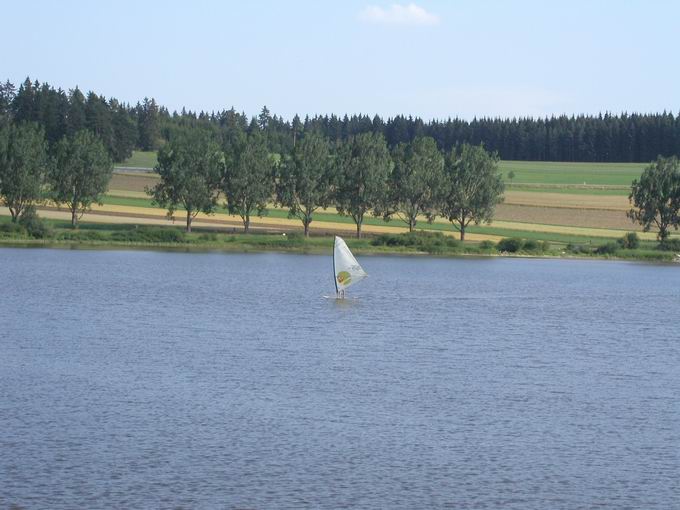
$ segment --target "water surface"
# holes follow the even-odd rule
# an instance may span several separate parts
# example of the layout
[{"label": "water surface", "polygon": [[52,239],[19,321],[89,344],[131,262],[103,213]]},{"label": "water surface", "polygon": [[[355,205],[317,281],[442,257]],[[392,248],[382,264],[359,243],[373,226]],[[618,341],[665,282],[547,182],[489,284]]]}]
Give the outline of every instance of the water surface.
[{"label": "water surface", "polygon": [[624,508],[668,509],[680,507],[680,267],[603,261],[365,257],[360,260],[371,277],[349,291],[359,299],[340,304],[322,298],[333,291],[330,257],[271,254],[193,254],[141,251],[0,250],[0,507],[55,508],[508,508],[525,509]]}]

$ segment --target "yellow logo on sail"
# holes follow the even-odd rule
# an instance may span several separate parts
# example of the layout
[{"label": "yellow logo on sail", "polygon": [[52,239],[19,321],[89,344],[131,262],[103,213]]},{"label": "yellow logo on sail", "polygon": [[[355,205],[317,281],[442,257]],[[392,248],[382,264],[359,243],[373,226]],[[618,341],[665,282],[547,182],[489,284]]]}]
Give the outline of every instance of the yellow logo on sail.
[{"label": "yellow logo on sail", "polygon": [[349,272],[345,271],[342,271],[337,274],[337,282],[340,284],[345,286],[349,284],[351,280],[351,276]]}]

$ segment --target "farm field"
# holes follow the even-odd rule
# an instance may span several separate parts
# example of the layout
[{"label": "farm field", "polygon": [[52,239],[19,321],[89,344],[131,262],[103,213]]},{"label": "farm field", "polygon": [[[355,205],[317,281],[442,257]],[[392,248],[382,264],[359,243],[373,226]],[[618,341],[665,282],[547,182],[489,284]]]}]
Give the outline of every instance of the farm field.
[{"label": "farm field", "polygon": [[[567,227],[612,230],[631,230],[632,224],[620,210],[598,210],[590,208],[560,207],[543,207],[500,204],[493,226],[521,223],[530,226],[532,231],[539,229],[542,224],[546,232],[564,230],[556,227]],[[147,214],[161,210],[154,207],[149,198],[138,192],[129,192],[130,194],[118,194],[121,192],[113,192],[104,199],[104,204],[119,208],[137,208],[136,214],[143,211]],[[323,223],[338,223],[350,225],[353,229],[353,223],[350,218],[337,215],[334,209],[330,208],[326,210],[321,209],[315,213],[313,226]],[[365,219],[365,225],[383,226],[390,229],[405,229],[405,224],[396,217],[388,222],[370,216]],[[451,230],[451,225],[440,217],[431,225],[423,218],[419,221],[418,228],[437,230]],[[268,208],[267,220],[274,218],[288,219],[287,210],[273,207]],[[218,208],[218,215],[209,216],[209,218],[229,216],[224,208]],[[602,233],[603,237],[610,237],[619,233]],[[291,227],[298,224],[297,220],[291,219]],[[480,232],[490,227],[480,225]],[[181,218],[181,213],[176,213],[177,218]],[[524,225],[521,230],[528,230]],[[124,209],[117,209],[122,213]]]},{"label": "farm field", "polygon": [[[585,236],[582,229],[597,229],[587,235],[599,238],[620,237],[624,231],[641,230],[624,215],[629,208],[627,194],[610,194],[584,193],[568,185],[563,188],[530,189],[519,189],[514,186],[506,188],[505,202],[498,207],[494,223],[489,226],[474,227],[469,231],[477,235],[486,235],[495,237],[511,235],[536,237],[537,233],[545,233],[548,239],[557,242],[564,241],[564,235],[573,235],[581,239]],[[150,199],[144,192],[145,187],[154,185],[158,178],[153,174],[116,173],[113,178],[105,203],[111,205],[148,208],[152,207]],[[333,209],[319,210],[312,225],[312,232],[320,228],[322,223],[346,224],[348,228],[352,226],[351,218],[337,216]],[[366,219],[366,225],[390,229],[405,229],[405,225],[397,219],[387,222],[372,217]],[[432,226],[423,221],[419,222],[418,228],[452,231],[452,226],[440,218]],[[271,208],[267,220],[276,218],[287,221],[287,211]],[[581,169],[584,164],[558,164],[556,168],[575,165]],[[289,223],[289,228],[297,228],[300,224],[294,219]],[[565,232],[564,227],[573,227],[571,233]],[[531,161],[530,166],[539,164]],[[645,234],[647,238],[654,234]]]}]

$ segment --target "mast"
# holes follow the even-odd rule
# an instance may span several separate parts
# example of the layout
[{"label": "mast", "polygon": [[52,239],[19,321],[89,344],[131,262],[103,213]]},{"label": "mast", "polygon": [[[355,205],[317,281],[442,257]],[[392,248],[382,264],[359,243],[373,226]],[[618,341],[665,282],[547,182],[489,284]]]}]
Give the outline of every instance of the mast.
[{"label": "mast", "polygon": [[334,237],[333,259],[333,279],[336,290],[336,294],[340,293],[339,292],[337,278],[335,260],[335,253],[336,249],[335,248],[337,244],[337,236]]}]

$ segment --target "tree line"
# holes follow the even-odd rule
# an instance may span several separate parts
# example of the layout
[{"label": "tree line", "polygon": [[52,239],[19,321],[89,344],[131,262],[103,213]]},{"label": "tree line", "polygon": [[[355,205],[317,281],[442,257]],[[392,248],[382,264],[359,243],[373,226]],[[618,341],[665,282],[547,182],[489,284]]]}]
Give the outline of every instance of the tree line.
[{"label": "tree line", "polygon": [[274,154],[269,151],[263,131],[235,131],[226,139],[216,139],[210,131],[195,128],[176,131],[159,150],[156,171],[160,177],[159,184],[146,190],[156,204],[167,209],[170,216],[180,209],[185,216],[187,231],[191,231],[192,221],[198,213],[213,214],[221,203],[233,214],[241,218],[245,232],[249,231],[252,217],[267,215],[267,205],[273,203],[288,210],[289,217],[299,219],[307,236],[316,211],[334,206],[339,214],[351,217],[355,224],[357,237],[361,237],[365,219],[369,216],[402,220],[412,232],[421,216],[432,222],[437,215],[447,218],[464,238],[467,227],[472,223],[491,222],[496,204],[501,203],[504,186],[498,167],[498,155],[485,150],[483,146],[461,145],[444,154],[430,137],[420,137],[409,143],[402,143],[390,150],[382,134],[364,133],[334,143],[316,131],[304,133],[289,153]]},{"label": "tree line", "polygon": [[385,119],[377,115],[320,115],[302,118],[296,115],[290,120],[284,120],[264,107],[257,117],[250,118],[232,108],[214,112],[170,111],[149,98],[132,105],[91,92],[85,94],[76,87],[67,92],[28,78],[18,87],[8,81],[0,85],[0,115],[18,122],[26,121],[35,122],[42,126],[49,144],[56,144],[64,135],[71,135],[82,129],[89,129],[101,138],[111,158],[118,163],[127,159],[133,149],[156,150],[172,136],[173,132],[190,127],[201,127],[218,135],[237,129],[249,133],[260,132],[270,153],[290,152],[304,132],[315,131],[333,142],[344,141],[361,134],[370,133],[382,135],[390,151],[401,143],[410,143],[421,137],[432,137],[440,150],[447,152],[463,144],[482,145],[506,160],[618,162],[647,162],[659,156],[680,156],[680,115],[667,112],[646,114],[632,113],[567,116],[504,118],[476,118],[470,121],[458,118],[436,119],[425,121],[421,118],[401,115]]}]

